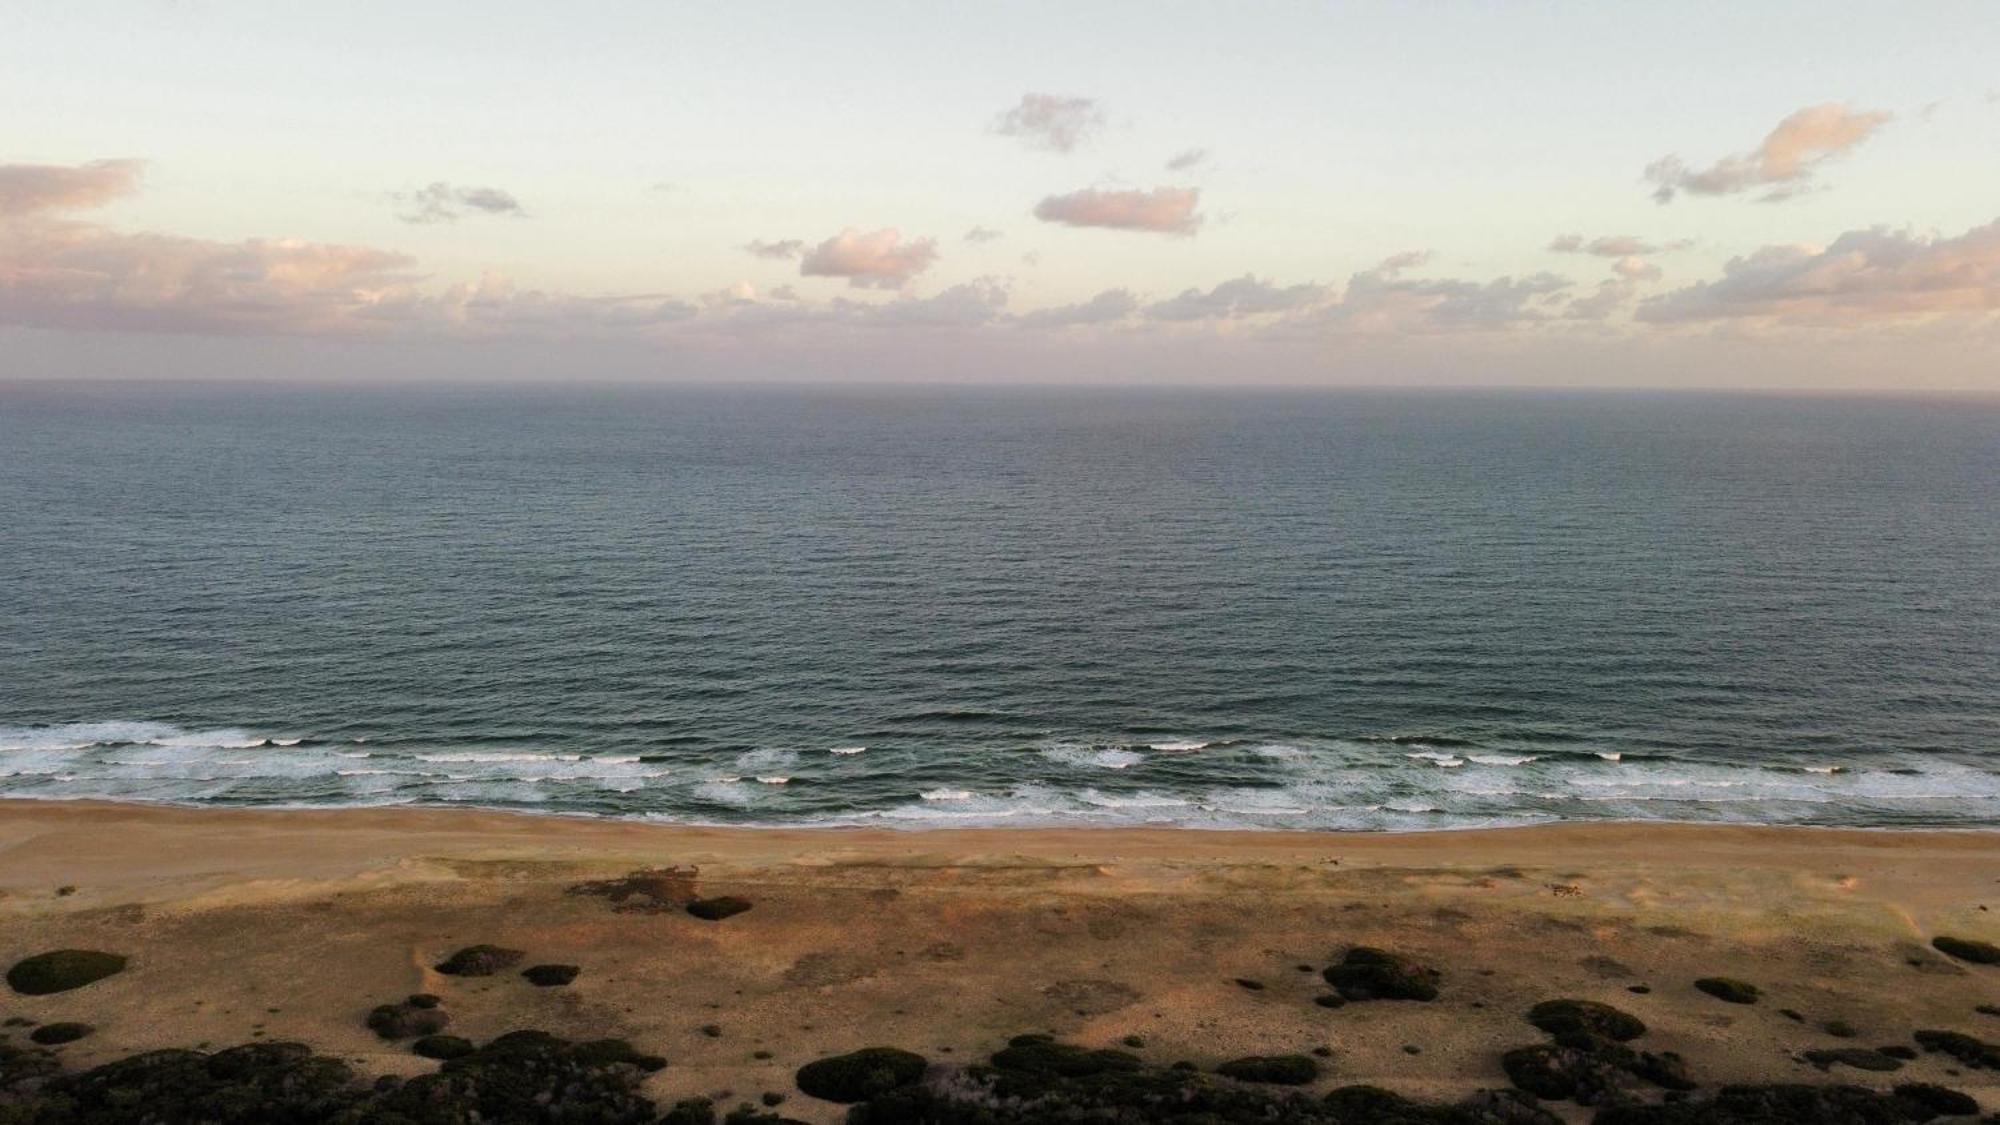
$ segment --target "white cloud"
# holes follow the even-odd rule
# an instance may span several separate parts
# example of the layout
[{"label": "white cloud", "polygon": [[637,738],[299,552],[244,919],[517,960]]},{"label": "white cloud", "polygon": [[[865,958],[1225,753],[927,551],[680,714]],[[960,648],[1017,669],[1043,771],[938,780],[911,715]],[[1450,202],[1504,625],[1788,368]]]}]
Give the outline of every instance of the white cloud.
[{"label": "white cloud", "polygon": [[2000,310],[2000,219],[1952,238],[1927,237],[1881,228],[1846,231],[1825,248],[1773,245],[1729,261],[1721,278],[1684,287],[1641,303],[1638,319],[1658,323],[1753,319],[1784,323],[1842,327],[1961,314],[1988,315]]},{"label": "white cloud", "polygon": [[1331,298],[1332,292],[1326,287],[1311,283],[1281,287],[1250,275],[1217,284],[1209,290],[1188,289],[1176,296],[1148,306],[1145,313],[1149,319],[1168,321],[1190,321],[1216,319],[1231,319],[1295,311],[1321,304]]},{"label": "white cloud", "polygon": [[1164,167],[1170,171],[1186,171],[1206,163],[1210,156],[1206,149],[1196,148],[1182,151],[1168,160]]},{"label": "white cloud", "polygon": [[1023,315],[1017,319],[1023,327],[1045,329],[1111,324],[1128,319],[1139,307],[1139,299],[1126,288],[1106,289],[1085,302],[1041,309]]},{"label": "white cloud", "polygon": [[1019,138],[1032,147],[1066,153],[1073,150],[1100,130],[1104,123],[1104,114],[1097,101],[1090,98],[1039,93],[1024,94],[1019,104],[1000,115],[993,126],[995,133]]},{"label": "white cloud", "polygon": [[799,258],[805,251],[805,244],[802,240],[792,239],[772,242],[759,239],[754,239],[742,246],[744,251],[754,256],[767,259],[786,260]]},{"label": "white cloud", "polygon": [[391,197],[409,205],[410,209],[397,217],[406,223],[425,224],[456,221],[469,211],[487,214],[524,217],[526,213],[517,199],[506,191],[489,187],[456,187],[440,180],[412,193],[396,193]]}]

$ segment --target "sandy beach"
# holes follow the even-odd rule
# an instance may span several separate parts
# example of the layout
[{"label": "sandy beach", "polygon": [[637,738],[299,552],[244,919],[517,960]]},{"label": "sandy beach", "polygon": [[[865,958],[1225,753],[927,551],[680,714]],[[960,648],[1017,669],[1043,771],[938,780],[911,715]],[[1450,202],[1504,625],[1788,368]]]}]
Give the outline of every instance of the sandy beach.
[{"label": "sandy beach", "polygon": [[[2000,968],[1963,963],[1929,947],[1937,934],[2000,940],[2000,834],[1603,824],[1401,835],[1079,830],[862,831],[713,829],[449,810],[262,811],[0,801],[0,962],[71,946],[127,955],[127,970],[74,992],[6,998],[0,1012],[20,1020],[88,1022],[97,1032],[60,1050],[72,1069],[147,1049],[294,1039],[347,1060],[362,1074],[418,1074],[437,1066],[363,1026],[370,1008],[422,991],[443,996],[455,1033],[477,1040],[528,1027],[574,1038],[617,1036],[669,1060],[643,1087],[662,1106],[698,1094],[724,1103],[782,1092],[789,1117],[837,1121],[842,1108],[798,1094],[792,1073],[811,1059],[880,1043],[941,1061],[981,1059],[1021,1032],[1048,1032],[1085,1047],[1141,1042],[1146,1060],[1211,1066],[1234,1056],[1314,1052],[1325,1061],[1316,1089],[1364,1082],[1435,1100],[1506,1084],[1500,1053],[1539,1039],[1522,1014],[1538,1001],[1569,997],[1607,1002],[1644,1019],[1647,1049],[1679,1051],[1698,1082],[1939,1082],[2000,1108],[2000,1074],[1924,1052],[1893,1075],[1814,1067],[1802,1051],[1910,1043],[1913,1030],[1937,1027],[2000,1040],[2000,1019],[1974,1009],[2000,1001]],[[1436,1001],[1319,1006],[1323,969],[1354,944],[1385,947],[1441,970]],[[443,977],[431,967],[457,948],[488,942],[582,969],[567,987],[536,988],[511,972],[480,978]],[[1718,975],[1756,984],[1757,1004],[1726,1004],[1692,985]],[[718,922],[689,916],[689,897],[740,896],[752,908]]]}]

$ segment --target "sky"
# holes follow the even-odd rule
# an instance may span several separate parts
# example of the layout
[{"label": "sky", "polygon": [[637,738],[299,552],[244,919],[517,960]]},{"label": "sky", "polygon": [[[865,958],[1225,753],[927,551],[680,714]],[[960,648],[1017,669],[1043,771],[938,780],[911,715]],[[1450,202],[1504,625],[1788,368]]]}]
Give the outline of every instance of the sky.
[{"label": "sky", "polygon": [[1100,3],[432,3],[29,0],[0,9],[0,379],[861,381],[1292,385],[1533,385],[2000,392],[2000,7],[1989,0],[1756,2]]}]

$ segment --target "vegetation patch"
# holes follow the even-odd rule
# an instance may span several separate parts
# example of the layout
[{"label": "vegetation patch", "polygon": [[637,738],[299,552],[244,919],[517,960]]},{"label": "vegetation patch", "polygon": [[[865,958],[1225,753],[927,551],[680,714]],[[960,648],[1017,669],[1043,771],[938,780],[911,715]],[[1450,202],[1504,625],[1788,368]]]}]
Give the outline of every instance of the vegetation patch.
[{"label": "vegetation patch", "polygon": [[1431,1001],[1437,997],[1441,974],[1434,969],[1397,954],[1374,947],[1356,946],[1347,951],[1341,962],[1324,970],[1324,979],[1347,1001],[1390,1000]]},{"label": "vegetation patch", "polygon": [[487,944],[479,944],[460,949],[434,967],[437,972],[450,976],[473,977],[490,976],[519,964],[527,956],[523,951]]},{"label": "vegetation patch", "polygon": [[25,995],[48,995],[80,988],[113,975],[125,969],[129,960],[121,955],[93,950],[61,949],[32,956],[16,963],[7,973],[7,982],[15,992]]},{"label": "vegetation patch", "polygon": [[1724,977],[1708,977],[1696,980],[1693,985],[1700,991],[1729,1003],[1749,1005],[1756,1003],[1762,993],[1756,986],[1737,979]]}]

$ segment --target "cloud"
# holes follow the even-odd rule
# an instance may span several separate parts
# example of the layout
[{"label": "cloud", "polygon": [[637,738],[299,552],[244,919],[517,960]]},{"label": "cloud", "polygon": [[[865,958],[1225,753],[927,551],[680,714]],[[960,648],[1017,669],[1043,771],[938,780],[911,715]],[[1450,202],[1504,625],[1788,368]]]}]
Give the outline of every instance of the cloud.
[{"label": "cloud", "polygon": [[1547,319],[1546,310],[1573,283],[1555,274],[1539,273],[1521,278],[1503,277],[1483,282],[1454,279],[1407,279],[1402,274],[1427,262],[1428,254],[1406,252],[1388,258],[1374,268],[1353,275],[1339,303],[1324,310],[1323,319],[1364,331],[1379,332],[1461,330],[1494,330]]},{"label": "cloud", "polygon": [[1000,115],[992,127],[997,134],[1020,138],[1031,147],[1066,153],[1070,152],[1100,130],[1104,123],[1104,113],[1095,99],[1036,93],[1023,94],[1019,104]]},{"label": "cloud", "polygon": [[1671,249],[1683,249],[1683,244],[1661,246],[1648,243],[1637,236],[1626,235],[1601,237],[1587,241],[1580,235],[1566,234],[1553,239],[1546,249],[1554,252],[1583,254],[1614,258],[1649,255]]},{"label": "cloud", "polygon": [[966,232],[963,237],[965,242],[977,244],[989,242],[1001,239],[1005,237],[1002,231],[981,226],[975,226]]},{"label": "cloud", "polygon": [[489,187],[455,187],[439,180],[413,193],[395,193],[392,198],[410,205],[410,210],[398,216],[403,222],[415,224],[455,222],[469,210],[480,213],[524,217],[526,213],[517,199],[506,191]]},{"label": "cloud", "polygon": [[1085,302],[1037,310],[1020,316],[1017,321],[1025,328],[1050,329],[1115,323],[1127,319],[1139,308],[1139,299],[1128,290],[1121,288],[1104,290]]},{"label": "cloud", "polygon": [[1033,212],[1038,219],[1073,226],[1156,232],[1183,235],[1194,235],[1203,218],[1195,213],[1199,197],[1199,189],[1160,187],[1151,191],[1087,189],[1042,199]]},{"label": "cloud", "polygon": [[411,292],[413,260],[401,254],[372,248],[260,239],[230,243],[146,233],[126,234],[87,224],[29,221],[0,227],[0,322],[66,328],[217,333],[304,333],[333,331],[379,302],[403,299]]},{"label": "cloud", "polygon": [[1620,277],[1633,281],[1658,281],[1664,276],[1660,267],[1637,256],[1625,256],[1614,261],[1611,266],[1612,271]]},{"label": "cloud", "polygon": [[1326,287],[1309,283],[1282,288],[1250,275],[1218,284],[1210,290],[1188,289],[1176,296],[1148,306],[1145,311],[1147,318],[1166,321],[1189,321],[1213,319],[1232,319],[1274,313],[1290,312],[1320,304],[1331,298],[1332,292]]},{"label": "cloud", "polygon": [[1207,149],[1196,148],[1183,151],[1168,160],[1165,164],[1165,168],[1170,171],[1185,171],[1206,163],[1209,157]]},{"label": "cloud", "polygon": [[740,247],[746,252],[754,256],[768,259],[787,260],[799,258],[805,251],[805,243],[801,240],[794,239],[772,242],[754,239]]},{"label": "cloud", "polygon": [[114,159],[73,166],[49,165],[0,165],[0,217],[94,208],[135,192],[144,166],[143,160]]},{"label": "cloud", "polygon": [[1873,322],[1919,319],[1954,314],[1989,314],[2000,310],[2000,219],[1952,238],[1926,237],[1880,227],[1844,232],[1828,247],[1768,246],[1728,262],[1721,278],[1691,285],[1643,302],[1636,313],[1641,322],[1666,323],[1753,319],[1782,323],[1843,327]]},{"label": "cloud", "polygon": [[1624,306],[1636,293],[1636,283],[1631,280],[1608,279],[1600,282],[1590,295],[1572,299],[1564,313],[1567,318],[1575,320],[1596,321],[1604,320]]},{"label": "cloud", "polygon": [[934,238],[920,238],[904,243],[897,228],[887,228],[865,233],[852,227],[814,247],[801,261],[801,275],[847,278],[853,287],[897,289],[930,267],[937,257]]},{"label": "cloud", "polygon": [[1770,189],[1761,197],[1766,202],[1790,198],[1809,189],[1815,172],[1822,165],[1856,148],[1893,118],[1890,113],[1875,111],[1856,112],[1839,103],[1827,103],[1799,110],[1782,120],[1754,151],[1725,157],[1706,169],[1691,170],[1677,154],[1664,157],[1647,167],[1644,177],[1655,185],[1654,198],[1661,203],[1671,202],[1679,192],[1712,196],[1731,195],[1758,188]]}]

